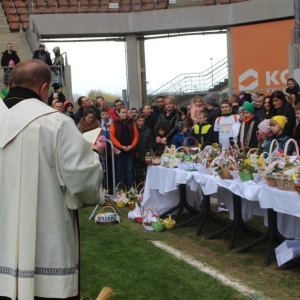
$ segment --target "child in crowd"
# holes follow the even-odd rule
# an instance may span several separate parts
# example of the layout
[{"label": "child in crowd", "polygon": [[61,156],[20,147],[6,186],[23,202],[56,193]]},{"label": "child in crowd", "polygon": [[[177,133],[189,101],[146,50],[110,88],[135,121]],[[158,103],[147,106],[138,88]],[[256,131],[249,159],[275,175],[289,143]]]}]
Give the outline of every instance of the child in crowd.
[{"label": "child in crowd", "polygon": [[201,96],[197,95],[196,95],[193,100],[194,104],[193,104],[188,107],[190,110],[190,115],[193,122],[196,123],[198,119],[198,113],[202,108],[203,104],[203,100]]},{"label": "child in crowd", "polygon": [[[183,146],[183,143],[186,138],[190,136],[191,136],[189,131],[188,133],[188,128],[186,124],[182,121],[178,121],[175,126],[177,131],[178,131],[173,138],[172,143],[177,148]],[[189,146],[191,145],[191,141],[190,143],[187,143],[187,146]]]},{"label": "child in crowd", "polygon": [[165,121],[161,121],[156,124],[154,129],[155,139],[154,151],[159,153],[162,154],[163,154],[166,146],[167,146],[167,142],[164,142],[163,138],[166,138],[168,134],[170,131],[170,126],[169,122]]},{"label": "child in crowd", "polygon": [[114,146],[117,148],[115,152],[116,184],[123,182],[123,178],[125,177],[126,186],[128,191],[133,185],[133,161],[136,153],[135,151],[138,141],[138,132],[136,126],[134,122],[128,118],[127,112],[127,108],[121,106],[116,109],[117,118],[113,122],[110,127],[110,138]]},{"label": "child in crowd", "polygon": [[[268,152],[269,154],[271,142],[275,139],[277,139],[279,146],[280,150],[284,150],[287,140],[291,138],[286,134],[288,133],[284,133],[284,130],[285,126],[288,122],[287,118],[284,116],[279,116],[279,115],[271,118],[270,123],[271,130],[273,134],[267,141],[266,146],[266,152]],[[291,145],[290,143],[287,153],[287,155],[292,155],[293,151],[292,143]]]},{"label": "child in crowd", "polygon": [[239,147],[242,148],[256,148],[258,143],[257,136],[257,132],[258,128],[259,120],[255,120],[254,116],[254,108],[253,104],[246,101],[243,105],[242,112],[243,110],[243,120],[240,127],[238,136],[237,141]]},{"label": "child in crowd", "polygon": [[[107,167],[107,173],[105,169],[103,170],[105,170],[103,182],[103,187],[107,190],[108,190],[112,191],[114,187],[113,186],[113,171],[112,173],[113,168],[112,161],[112,157],[111,144],[108,142],[106,142],[107,147],[106,148],[106,152],[103,156]],[[102,133],[106,140],[110,140],[110,127],[113,121],[109,116],[109,112],[107,108],[102,108],[100,111],[101,119],[101,123]]]},{"label": "child in crowd", "polygon": [[138,114],[136,118],[136,123],[138,131],[139,136],[137,145],[136,150],[136,156],[134,162],[135,172],[136,176],[135,181],[138,184],[145,181],[146,177],[146,174],[147,166],[145,162],[145,156],[149,155],[152,148],[153,150],[154,146],[154,135],[152,130],[145,125],[147,116],[144,114]]},{"label": "child in crowd", "polygon": [[259,123],[258,127],[257,136],[258,144],[257,148],[258,148],[260,153],[266,152],[265,150],[266,144],[266,140],[272,136],[272,133],[270,125],[270,121],[269,119],[265,119],[265,120]]},{"label": "child in crowd", "polygon": [[208,116],[208,112],[203,110],[198,112],[198,118],[197,123],[193,125],[191,135],[201,144],[201,148],[204,149],[205,146],[210,145],[212,144],[213,140],[213,129],[211,125],[207,121]]}]

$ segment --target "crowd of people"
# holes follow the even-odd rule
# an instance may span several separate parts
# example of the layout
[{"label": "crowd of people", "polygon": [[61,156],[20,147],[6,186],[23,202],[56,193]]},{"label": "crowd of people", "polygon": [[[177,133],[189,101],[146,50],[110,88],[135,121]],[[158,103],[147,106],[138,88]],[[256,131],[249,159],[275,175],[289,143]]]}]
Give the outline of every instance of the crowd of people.
[{"label": "crowd of people", "polygon": [[[40,58],[27,61],[17,63],[11,72],[8,83],[9,89],[8,95],[0,102],[1,126],[0,160],[3,187],[0,191],[0,215],[2,223],[0,230],[0,242],[2,246],[0,252],[0,299],[63,299],[78,300],[80,296],[80,284],[79,233],[77,209],[85,203],[96,203],[98,195],[98,189],[102,181],[104,165],[112,172],[112,159],[114,155],[116,183],[125,182],[128,189],[132,187],[134,181],[139,182],[145,180],[146,172],[145,156],[151,153],[163,154],[166,146],[173,144],[179,147],[190,137],[194,138],[202,148],[215,142],[220,144],[225,148],[234,143],[241,147],[258,147],[267,152],[271,141],[277,139],[282,150],[288,138],[293,137],[300,143],[300,113],[299,86],[294,79],[288,78],[286,92],[276,91],[269,95],[261,93],[240,93],[220,102],[214,94],[194,97],[194,103],[187,107],[177,107],[173,96],[157,96],[155,105],[144,104],[141,108],[127,109],[121,99],[114,100],[114,108],[108,106],[102,96],[97,97],[95,106],[87,96],[80,97],[74,105],[62,95],[62,85],[57,83],[53,86],[54,92],[49,96],[49,88],[53,75],[48,66]],[[102,129],[97,141],[92,146],[85,142],[81,135],[99,127]],[[111,141],[113,148],[103,140]],[[288,154],[293,153],[294,149],[290,148]],[[113,172],[105,175],[111,177]]]},{"label": "crowd of people", "polygon": [[[259,148],[263,152],[268,152],[272,140],[277,139],[282,150],[288,138],[295,138],[300,146],[300,127],[298,120],[300,120],[300,99],[299,84],[292,78],[288,78],[286,92],[276,91],[269,95],[261,93],[246,93],[234,94],[228,99],[219,102],[215,94],[208,94],[203,97],[199,95],[195,96],[192,104],[187,107],[176,107],[174,96],[157,96],[155,105],[145,104],[140,108],[126,108],[122,100],[118,99],[114,101],[114,108],[108,106],[103,96],[99,96],[93,101],[84,95],[76,101],[77,107],[74,112],[72,102],[60,100],[58,95],[53,96],[57,98],[51,101],[53,108],[62,111],[73,119],[79,130],[83,133],[98,127],[102,127],[102,134],[99,139],[111,140],[113,146],[112,150],[109,143],[107,149],[103,146],[103,151],[107,151],[107,155],[101,157],[103,166],[107,166],[109,179],[106,188],[112,190],[112,164],[111,155],[114,155],[116,184],[122,182],[126,184],[127,189],[131,188],[134,182],[139,183],[145,181],[147,168],[145,157],[151,154],[160,155],[164,152],[166,146],[173,145],[177,148],[184,145],[189,146],[200,143],[202,149],[207,145],[217,143],[226,148],[234,144],[242,148]],[[290,148],[287,154],[292,154],[295,149]],[[60,101],[63,105],[56,106]],[[56,92],[61,92],[58,88]]]}]

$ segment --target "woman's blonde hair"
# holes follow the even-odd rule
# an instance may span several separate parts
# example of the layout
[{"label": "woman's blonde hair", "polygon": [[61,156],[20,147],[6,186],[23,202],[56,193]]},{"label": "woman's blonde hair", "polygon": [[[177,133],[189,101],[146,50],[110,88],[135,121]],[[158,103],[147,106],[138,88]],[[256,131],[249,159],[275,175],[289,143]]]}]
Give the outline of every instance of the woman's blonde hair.
[{"label": "woman's blonde hair", "polygon": [[165,105],[167,101],[168,102],[175,104],[175,98],[173,96],[169,95],[170,96],[166,96],[164,100]]}]

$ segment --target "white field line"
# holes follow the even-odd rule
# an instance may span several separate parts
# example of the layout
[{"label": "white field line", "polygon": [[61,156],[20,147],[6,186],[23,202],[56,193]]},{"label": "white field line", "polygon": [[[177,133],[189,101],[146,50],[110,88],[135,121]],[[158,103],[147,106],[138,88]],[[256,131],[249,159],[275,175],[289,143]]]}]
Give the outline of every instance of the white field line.
[{"label": "white field line", "polygon": [[260,293],[256,292],[256,291],[226,277],[226,276],[212,268],[207,266],[200,262],[195,260],[191,257],[177,250],[170,246],[169,246],[162,242],[158,241],[151,241],[154,245],[164,250],[170,254],[176,257],[177,259],[182,260],[194,267],[198,269],[198,270],[207,274],[218,280],[222,283],[233,288],[242,294],[253,299],[256,299],[252,297],[255,295],[259,297],[259,299],[267,299]]}]

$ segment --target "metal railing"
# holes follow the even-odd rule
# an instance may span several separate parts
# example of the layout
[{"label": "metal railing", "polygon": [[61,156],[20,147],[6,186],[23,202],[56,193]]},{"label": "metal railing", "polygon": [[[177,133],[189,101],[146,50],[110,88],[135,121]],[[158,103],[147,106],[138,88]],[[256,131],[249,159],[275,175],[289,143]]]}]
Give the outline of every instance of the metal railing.
[{"label": "metal railing", "polygon": [[[9,81],[9,77],[11,70],[12,72],[13,67],[2,67],[0,70],[0,89],[7,89]],[[52,80],[51,85],[56,82],[56,83],[60,83],[63,84],[63,67],[61,66],[56,66],[54,67],[50,67],[53,72]]]},{"label": "metal railing", "polygon": [[225,58],[215,64],[210,68],[200,73],[191,73],[181,74],[171,80],[156,90],[149,94],[148,96],[162,94],[160,95],[173,94],[183,94],[204,93],[208,91],[221,83],[226,81],[228,77],[228,62],[227,58]]}]

